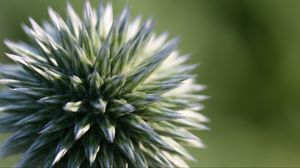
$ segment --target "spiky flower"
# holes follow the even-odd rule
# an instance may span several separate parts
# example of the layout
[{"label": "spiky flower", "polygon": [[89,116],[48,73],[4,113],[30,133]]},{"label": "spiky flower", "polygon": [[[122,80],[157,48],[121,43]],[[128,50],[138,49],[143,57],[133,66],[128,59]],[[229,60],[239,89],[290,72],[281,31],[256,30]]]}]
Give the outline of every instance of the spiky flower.
[{"label": "spiky flower", "polygon": [[14,42],[8,41],[4,42],[15,54],[5,54],[18,64],[2,66],[1,71],[2,76],[0,82],[9,88],[1,91],[0,99],[1,103],[0,111],[6,113],[0,116],[0,132],[14,132],[4,144],[1,150],[1,157],[17,153],[23,153],[17,167],[105,167],[109,168],[138,167],[183,167],[187,166],[184,160],[193,158],[182,145],[203,146],[200,140],[188,130],[206,128],[203,124],[207,119],[198,112],[202,107],[198,102],[206,97],[197,94],[203,87],[194,83],[195,76],[189,73],[197,66],[184,64],[187,60],[188,56],[181,56],[175,50],[177,39],[167,41],[167,34],[155,35],[151,32],[155,23],[150,19],[142,24],[140,17],[130,20],[127,6],[118,16],[113,19],[112,8],[110,4],[104,6],[101,0],[97,10],[92,9],[90,3],[86,2],[82,18],[79,17],[68,3],[66,22],[50,8],[49,13],[51,22],[44,22],[43,26],[39,26],[34,20],[30,18],[31,27],[22,26],[33,43]]}]

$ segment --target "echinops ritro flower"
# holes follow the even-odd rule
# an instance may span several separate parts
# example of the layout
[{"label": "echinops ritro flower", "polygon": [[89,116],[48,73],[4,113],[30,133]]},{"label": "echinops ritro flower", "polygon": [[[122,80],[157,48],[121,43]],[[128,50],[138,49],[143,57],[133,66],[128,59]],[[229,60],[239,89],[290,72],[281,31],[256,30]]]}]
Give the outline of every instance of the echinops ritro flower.
[{"label": "echinops ritro flower", "polygon": [[183,146],[188,145],[201,148],[203,144],[199,138],[189,131],[207,129],[203,124],[207,119],[199,112],[203,107],[199,102],[207,97],[197,94],[205,87],[194,83],[196,76],[190,73],[197,65],[187,65],[188,56],[180,55],[176,49],[178,38],[168,40],[168,33],[156,34],[152,33],[155,23],[150,19],[142,23],[141,17],[130,18],[129,10],[126,6],[119,15],[113,18],[112,6],[109,2],[106,6],[101,0],[97,9],[93,9],[89,2],[85,3],[82,19],[68,3],[66,20],[49,7],[50,22],[45,21],[40,25],[30,18],[31,27],[23,25],[23,29],[30,39],[31,43],[5,41],[6,45],[12,50],[13,54],[6,54],[17,65],[1,65],[1,84],[7,86],[1,91],[0,98],[1,107],[0,132],[11,132],[12,134],[4,143],[0,153],[1,157],[21,153],[17,167],[66,167],[70,168],[89,167],[121,168],[126,167],[144,168],[149,167],[189,167],[184,161],[194,159]]}]

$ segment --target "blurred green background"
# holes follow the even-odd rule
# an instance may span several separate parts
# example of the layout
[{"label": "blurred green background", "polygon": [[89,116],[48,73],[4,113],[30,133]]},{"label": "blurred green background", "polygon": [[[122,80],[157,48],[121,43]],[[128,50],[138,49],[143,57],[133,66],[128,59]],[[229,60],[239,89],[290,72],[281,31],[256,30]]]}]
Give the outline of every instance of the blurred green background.
[{"label": "blurred green background", "polygon": [[[201,64],[197,71],[199,81],[209,87],[203,93],[213,98],[205,102],[206,108],[204,112],[212,121],[208,124],[212,131],[200,132],[199,136],[203,139],[207,146],[204,150],[191,150],[199,161],[189,164],[196,167],[300,167],[300,53],[300,0],[294,0],[154,0],[150,1],[142,0],[114,0],[113,5],[118,12],[124,4],[128,3],[134,16],[140,13],[145,17],[152,16],[157,20],[156,30],[160,32],[167,30],[174,36],[178,34],[181,38],[180,53],[192,53],[191,62],[200,62]],[[47,6],[51,6],[64,15],[66,0],[1,0],[0,5],[0,40],[7,38],[15,40],[27,40],[20,27],[20,23],[28,23],[28,15],[37,20],[47,19]],[[16,157],[10,157],[0,161],[0,167],[7,167],[16,163]],[[79,12],[83,4],[83,0],[69,0]],[[0,53],[8,51],[2,43],[0,43]],[[1,63],[8,62],[7,58],[1,53]],[[2,142],[7,135],[1,135],[0,139]],[[97,0],[91,0],[94,5]]]}]

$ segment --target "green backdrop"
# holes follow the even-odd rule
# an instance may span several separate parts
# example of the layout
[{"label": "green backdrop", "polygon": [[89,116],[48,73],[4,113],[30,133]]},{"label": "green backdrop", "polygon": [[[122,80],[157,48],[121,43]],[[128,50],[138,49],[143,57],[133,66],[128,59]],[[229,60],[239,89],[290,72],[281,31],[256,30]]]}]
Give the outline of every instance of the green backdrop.
[{"label": "green backdrop", "polygon": [[[157,21],[156,31],[169,31],[173,36],[177,35],[181,36],[180,53],[192,53],[191,62],[199,62],[201,66],[197,70],[198,80],[209,87],[203,93],[212,98],[204,102],[206,106],[204,112],[212,121],[208,124],[212,131],[201,132],[197,134],[206,142],[207,149],[201,150],[190,149],[199,161],[189,164],[195,167],[241,167],[245,166],[252,167],[300,167],[300,48],[300,0],[294,0],[151,0],[130,0],[126,1],[114,0],[113,3],[118,12],[126,2],[131,7],[134,15],[141,13],[143,17],[153,16]],[[20,23],[28,23],[28,15],[39,21],[47,18],[47,6],[50,6],[64,14],[66,0],[0,0],[0,42],[7,38],[17,40],[27,40],[20,27]],[[0,167],[7,167],[16,163],[17,155],[0,161]],[[0,63],[9,62],[2,52],[8,51],[1,42],[0,47]],[[83,4],[83,0],[69,0],[79,12]],[[7,135],[1,135],[0,139],[2,142]],[[91,0],[94,5],[97,0]]]}]

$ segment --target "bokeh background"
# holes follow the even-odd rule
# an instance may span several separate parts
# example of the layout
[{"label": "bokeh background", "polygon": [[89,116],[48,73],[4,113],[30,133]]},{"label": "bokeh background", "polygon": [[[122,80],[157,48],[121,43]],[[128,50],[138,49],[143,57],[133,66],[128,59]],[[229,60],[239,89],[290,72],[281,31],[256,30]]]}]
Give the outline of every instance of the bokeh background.
[{"label": "bokeh background", "polygon": [[[198,81],[209,87],[203,93],[212,97],[204,102],[207,108],[203,111],[212,121],[208,124],[212,131],[198,133],[207,145],[207,149],[201,150],[190,149],[199,161],[190,163],[194,167],[300,167],[300,9],[300,0],[294,0],[154,0],[150,1],[142,0],[113,0],[114,7],[119,11],[126,2],[132,9],[133,16],[142,13],[144,17],[153,16],[157,21],[156,31],[161,32],[167,30],[174,36],[178,34],[181,38],[180,53],[192,53],[191,62],[198,62],[202,65],[194,72],[198,74]],[[0,0],[0,41],[6,38],[17,40],[27,40],[20,26],[21,23],[28,23],[28,15],[37,20],[47,19],[47,6],[51,6],[64,15],[66,0]],[[18,155],[0,161],[0,167],[8,167],[16,163]],[[10,61],[2,54],[8,49],[0,42],[0,62],[5,63]],[[69,0],[79,12],[83,4],[83,0]],[[1,142],[9,135],[0,135]],[[97,0],[91,0],[95,6]]]}]

